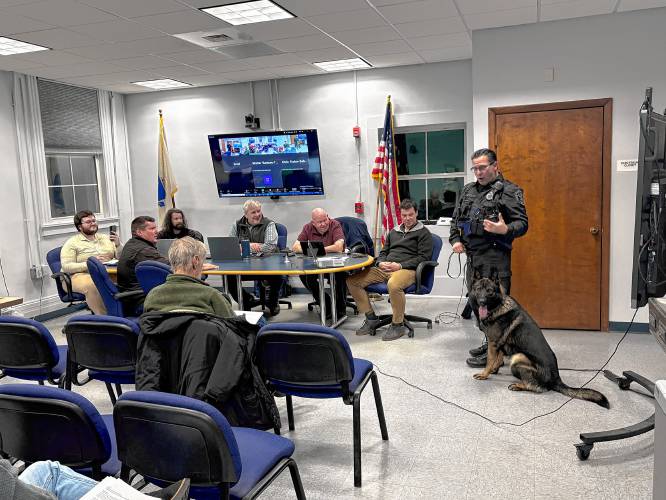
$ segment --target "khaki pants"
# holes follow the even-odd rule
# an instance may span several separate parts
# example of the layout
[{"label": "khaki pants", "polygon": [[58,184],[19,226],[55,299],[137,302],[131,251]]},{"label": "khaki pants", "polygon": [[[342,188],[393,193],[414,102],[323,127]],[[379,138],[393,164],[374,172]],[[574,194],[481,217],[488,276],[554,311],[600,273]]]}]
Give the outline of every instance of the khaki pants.
[{"label": "khaki pants", "polygon": [[72,286],[73,291],[85,294],[87,306],[97,315],[105,315],[107,311],[100,294],[92,279],[88,273],[76,273],[71,276]]},{"label": "khaki pants", "polygon": [[415,283],[415,271],[402,269],[391,273],[380,270],[378,267],[371,267],[347,278],[346,282],[349,290],[355,301],[360,312],[364,314],[372,311],[368,296],[365,287],[377,283],[387,283],[393,314],[392,321],[396,324],[403,322],[406,302],[404,289]]}]

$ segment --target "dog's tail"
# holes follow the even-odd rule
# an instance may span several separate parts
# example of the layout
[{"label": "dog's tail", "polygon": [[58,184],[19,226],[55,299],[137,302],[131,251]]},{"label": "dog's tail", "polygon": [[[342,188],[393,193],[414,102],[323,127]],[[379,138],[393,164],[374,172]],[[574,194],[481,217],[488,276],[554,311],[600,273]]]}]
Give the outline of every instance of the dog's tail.
[{"label": "dog's tail", "polygon": [[610,404],[606,397],[598,391],[586,388],[573,388],[568,386],[559,380],[553,388],[553,390],[569,397],[590,401],[595,403],[605,408],[610,409]]}]

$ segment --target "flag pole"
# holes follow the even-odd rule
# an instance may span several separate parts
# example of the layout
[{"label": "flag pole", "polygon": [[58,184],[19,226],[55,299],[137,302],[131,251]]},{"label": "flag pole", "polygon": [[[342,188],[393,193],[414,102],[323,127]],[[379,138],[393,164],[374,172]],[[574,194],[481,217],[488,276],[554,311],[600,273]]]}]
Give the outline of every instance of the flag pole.
[{"label": "flag pole", "polygon": [[[373,234],[373,242],[375,249],[375,257],[378,253],[378,249],[379,245],[377,244],[380,239],[377,234],[378,232],[380,216],[380,204],[381,196],[383,189],[383,178],[378,179],[377,190],[376,206],[375,211],[375,218]],[[391,100],[391,95],[387,95],[387,107]]]}]

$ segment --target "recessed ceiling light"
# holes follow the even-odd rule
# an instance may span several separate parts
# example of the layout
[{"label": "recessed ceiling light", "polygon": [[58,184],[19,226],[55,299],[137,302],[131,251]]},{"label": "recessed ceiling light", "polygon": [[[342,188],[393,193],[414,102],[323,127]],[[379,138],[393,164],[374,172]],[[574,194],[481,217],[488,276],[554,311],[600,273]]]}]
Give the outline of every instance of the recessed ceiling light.
[{"label": "recessed ceiling light", "polygon": [[295,16],[270,0],[260,0],[203,8],[201,10],[233,25],[240,25],[244,24],[264,22],[295,17]]},{"label": "recessed ceiling light", "polygon": [[24,53],[47,50],[51,50],[50,48],[32,44],[9,38],[4,37],[0,37],[0,55],[8,55]]},{"label": "recessed ceiling light", "polygon": [[133,82],[129,82],[133,84],[139,85],[158,90],[167,89],[179,88],[192,86],[191,84],[178,81],[170,79],[157,79],[155,80],[141,81]]},{"label": "recessed ceiling light", "polygon": [[360,58],[353,58],[351,59],[347,59],[330,61],[320,62],[315,62],[314,65],[326,71],[332,72],[335,71],[342,71],[356,69],[368,68],[373,67],[364,60]]}]

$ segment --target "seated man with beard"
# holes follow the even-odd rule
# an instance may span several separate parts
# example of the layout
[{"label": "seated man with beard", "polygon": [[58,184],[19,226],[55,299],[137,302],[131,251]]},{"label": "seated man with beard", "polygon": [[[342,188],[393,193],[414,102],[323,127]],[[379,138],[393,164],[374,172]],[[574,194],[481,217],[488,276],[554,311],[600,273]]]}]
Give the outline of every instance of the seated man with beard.
[{"label": "seated man with beard", "polygon": [[203,237],[201,233],[188,227],[186,219],[182,210],[174,208],[168,210],[165,215],[163,220],[162,227],[157,236],[158,239],[179,239],[188,236],[203,243],[204,241]]}]

